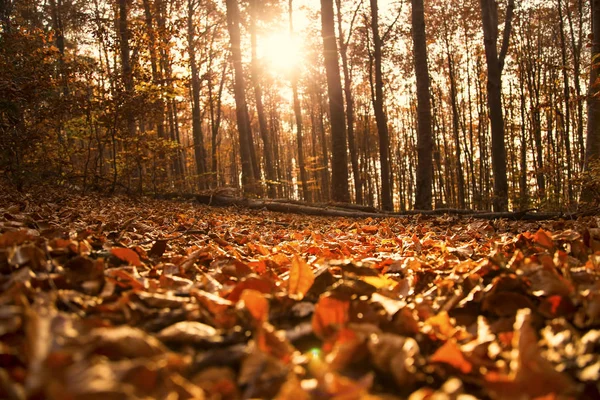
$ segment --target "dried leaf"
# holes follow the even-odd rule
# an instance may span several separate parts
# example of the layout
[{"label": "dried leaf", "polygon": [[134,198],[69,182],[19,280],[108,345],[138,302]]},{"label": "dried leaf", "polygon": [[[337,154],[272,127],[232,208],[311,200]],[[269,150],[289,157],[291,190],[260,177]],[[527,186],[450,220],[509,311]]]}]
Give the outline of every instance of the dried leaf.
[{"label": "dried leaf", "polygon": [[310,266],[301,258],[297,255],[294,255],[291,265],[288,283],[288,292],[290,296],[296,296],[301,300],[311,287],[315,280],[315,276]]},{"label": "dried leaf", "polygon": [[452,366],[461,371],[462,373],[467,374],[472,371],[472,367],[471,363],[466,360],[462,352],[454,340],[448,340],[439,348],[436,351],[430,358],[430,362],[435,362],[444,363]]},{"label": "dried leaf", "polygon": [[349,319],[349,302],[336,299],[329,296],[322,296],[317,304],[313,315],[312,322],[313,330],[316,335],[321,338],[327,338],[340,329],[345,326]]},{"label": "dried leaf", "polygon": [[541,228],[534,234],[533,238],[534,242],[547,249],[551,249],[554,248],[554,243],[550,235],[542,229]]},{"label": "dried leaf", "polygon": [[156,336],[159,339],[164,342],[195,343],[217,343],[222,341],[218,331],[211,326],[195,321],[182,321],[161,330]]},{"label": "dried leaf", "polygon": [[149,256],[156,257],[160,257],[165,253],[167,246],[168,241],[163,239],[155,241],[153,245],[148,253]]},{"label": "dried leaf", "polygon": [[127,248],[117,248],[115,247],[111,249],[111,253],[116,257],[125,262],[129,264],[137,267],[141,266],[141,262],[138,254],[134,250]]},{"label": "dried leaf", "polygon": [[241,306],[247,309],[254,318],[259,324],[268,320],[269,310],[269,304],[263,293],[250,289],[245,289],[242,293],[239,300],[238,304],[241,303]]}]

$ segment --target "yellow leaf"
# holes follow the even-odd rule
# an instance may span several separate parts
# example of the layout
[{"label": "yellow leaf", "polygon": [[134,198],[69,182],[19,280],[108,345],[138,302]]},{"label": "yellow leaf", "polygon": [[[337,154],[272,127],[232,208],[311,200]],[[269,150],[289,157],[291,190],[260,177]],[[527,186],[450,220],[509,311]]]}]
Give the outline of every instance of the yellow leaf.
[{"label": "yellow leaf", "polygon": [[291,296],[295,295],[301,298],[306,294],[314,282],[315,278],[314,274],[310,266],[302,259],[298,255],[293,256],[288,283],[288,294]]}]

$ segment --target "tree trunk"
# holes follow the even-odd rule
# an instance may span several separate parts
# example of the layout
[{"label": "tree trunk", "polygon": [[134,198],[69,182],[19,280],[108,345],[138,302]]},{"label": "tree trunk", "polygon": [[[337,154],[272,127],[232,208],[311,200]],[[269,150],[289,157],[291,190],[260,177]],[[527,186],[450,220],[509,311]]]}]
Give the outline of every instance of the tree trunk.
[{"label": "tree trunk", "polygon": [[422,210],[428,210],[432,208],[432,169],[433,145],[431,125],[430,83],[428,70],[426,37],[423,0],[411,0],[412,6],[412,20],[414,51],[414,60],[417,83],[417,114],[418,141],[417,145],[418,153],[418,159],[416,184],[415,209]]},{"label": "tree trunk", "polygon": [[[127,97],[127,104],[129,103],[133,95],[134,87],[132,70],[130,62],[130,53],[129,36],[128,19],[127,0],[119,0],[119,22],[118,26],[120,43],[120,51],[121,61],[122,77]],[[127,124],[127,128],[128,132],[131,136],[135,136],[135,122],[134,115],[128,104],[125,106],[125,116]]]},{"label": "tree trunk", "polygon": [[453,136],[455,144],[455,158],[456,156],[455,164],[457,180],[457,192],[458,208],[465,208],[465,184],[462,167],[460,142],[459,135],[459,116],[457,100],[457,95],[453,56],[450,52],[449,47],[449,42],[447,36],[445,36],[446,41],[448,64],[448,69],[450,84],[450,90],[452,113]]},{"label": "tree trunk", "polygon": [[[311,198],[308,186],[308,178],[306,169],[303,145],[303,125],[301,107],[298,92],[298,81],[300,72],[298,66],[294,66],[291,75],[291,83],[293,95],[293,106],[296,123],[296,133],[298,156],[298,165],[300,173],[300,177],[303,199],[306,201],[311,201]],[[290,37],[294,38],[293,19],[293,0],[289,0],[288,8],[289,22],[289,29]]]},{"label": "tree trunk", "polygon": [[391,186],[390,161],[389,159],[390,149],[389,136],[387,124],[387,117],[384,110],[383,93],[382,61],[381,46],[381,38],[379,33],[378,18],[378,9],[377,0],[370,0],[371,16],[371,27],[373,38],[375,69],[375,85],[374,110],[379,138],[379,148],[381,175],[381,197],[382,209],[389,211],[393,210],[393,202]]},{"label": "tree trunk", "polygon": [[197,181],[200,189],[206,188],[206,158],[204,146],[204,139],[202,129],[202,118],[200,108],[200,90],[201,86],[196,59],[194,22],[193,21],[194,12],[197,5],[196,0],[188,0],[188,16],[187,20],[188,46],[188,50],[190,61],[192,96],[192,125],[194,152],[196,163],[196,173],[198,177]]},{"label": "tree trunk", "polygon": [[273,153],[271,137],[267,123],[262,98],[262,89],[260,79],[260,69],[257,58],[257,42],[256,21],[258,13],[258,0],[250,0],[250,28],[252,53],[251,66],[251,80],[253,87],[259,126],[260,135],[263,142],[263,151],[266,177],[267,181],[268,196],[272,198],[277,197],[276,186],[277,178],[275,174],[275,168],[273,160]]},{"label": "tree trunk", "polygon": [[244,77],[240,44],[240,15],[237,0],[226,0],[228,33],[229,32],[234,72],[234,94],[236,106],[236,113],[242,171],[242,185],[244,193],[248,194],[252,194],[257,192],[255,177],[251,156],[250,129],[249,118],[246,100]]},{"label": "tree trunk", "polygon": [[591,59],[590,81],[588,95],[588,122],[584,170],[587,175],[585,179],[580,199],[581,202],[587,202],[598,201],[598,183],[600,180],[599,172],[600,164],[600,86],[598,83],[599,74],[600,38],[600,0],[591,0],[591,14],[592,36]]},{"label": "tree trunk", "polygon": [[354,102],[351,90],[352,79],[348,64],[347,53],[347,49],[351,34],[354,20],[361,4],[356,9],[351,23],[349,28],[348,41],[344,37],[342,27],[341,0],[336,0],[337,19],[338,29],[338,38],[342,63],[342,69],[344,77],[344,95],[346,103],[346,115],[348,139],[348,143],[350,154],[351,164],[356,195],[355,199],[357,204],[363,204],[363,185],[358,162],[358,155],[357,146],[354,129]]},{"label": "tree trunk", "polygon": [[339,202],[350,202],[348,179],[347,146],[346,135],[345,116],[340,74],[338,62],[338,52],[335,37],[333,6],[333,0],[321,0],[321,11],[322,33],[324,48],[324,56],[329,100],[332,144],[332,200]]},{"label": "tree trunk", "polygon": [[491,128],[492,146],[491,150],[492,158],[492,169],[494,177],[494,190],[493,207],[494,211],[506,211],[508,207],[508,187],[506,167],[506,159],[504,131],[504,121],[502,111],[502,73],[506,53],[508,48],[514,5],[514,0],[508,0],[503,37],[500,53],[499,55],[497,50],[498,24],[498,12],[497,3],[493,0],[480,0],[485,52],[488,70],[487,90],[488,94],[487,98]]},{"label": "tree trunk", "polygon": [[563,83],[564,107],[564,114],[562,119],[563,125],[563,131],[566,155],[567,181],[567,195],[569,206],[573,201],[574,199],[572,187],[572,155],[570,135],[570,122],[571,118],[570,99],[570,92],[569,79],[567,67],[567,48],[563,14],[561,0],[558,0],[558,10],[560,37],[561,52]]}]

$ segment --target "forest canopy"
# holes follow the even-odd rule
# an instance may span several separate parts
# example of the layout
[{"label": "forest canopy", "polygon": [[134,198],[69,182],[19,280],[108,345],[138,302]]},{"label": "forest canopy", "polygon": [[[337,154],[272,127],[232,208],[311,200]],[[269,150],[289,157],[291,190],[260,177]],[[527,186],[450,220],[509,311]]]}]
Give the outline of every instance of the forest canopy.
[{"label": "forest canopy", "polygon": [[344,201],[391,210],[450,208],[499,211],[524,209],[570,210],[581,200],[593,201],[598,196],[600,141],[600,106],[597,98],[595,57],[600,52],[599,1],[567,0],[458,0],[450,2],[438,0],[290,0],[286,1],[232,0],[9,0],[0,2],[0,168],[18,188],[42,182],[71,185],[80,189],[146,194],[200,192],[230,187],[249,197],[284,198],[311,202]]}]

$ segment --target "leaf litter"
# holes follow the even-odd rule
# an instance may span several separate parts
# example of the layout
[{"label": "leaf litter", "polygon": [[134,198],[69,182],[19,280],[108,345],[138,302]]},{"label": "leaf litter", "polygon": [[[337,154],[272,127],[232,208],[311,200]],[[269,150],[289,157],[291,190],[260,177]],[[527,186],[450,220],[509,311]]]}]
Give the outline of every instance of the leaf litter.
[{"label": "leaf litter", "polygon": [[455,216],[366,219],[318,217],[229,208],[213,208],[193,203],[119,197],[77,196],[46,190],[22,195],[6,192],[0,196],[0,398],[19,399],[359,399],[600,399],[600,217],[539,222],[487,221]]}]

